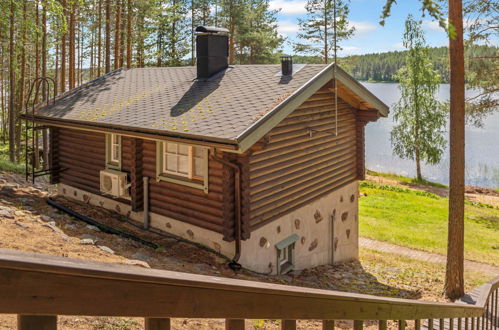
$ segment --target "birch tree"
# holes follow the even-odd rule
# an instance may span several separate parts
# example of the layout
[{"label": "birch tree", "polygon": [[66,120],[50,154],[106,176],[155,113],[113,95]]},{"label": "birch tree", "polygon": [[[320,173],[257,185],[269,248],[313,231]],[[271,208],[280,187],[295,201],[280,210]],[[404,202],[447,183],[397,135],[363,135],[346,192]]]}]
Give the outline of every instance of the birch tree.
[{"label": "birch tree", "polygon": [[435,96],[441,82],[439,74],[434,70],[431,62],[428,58],[428,50],[421,24],[409,15],[405,23],[405,30],[403,44],[408,50],[405,66],[400,69],[396,75],[400,84],[401,98],[393,107],[395,125],[391,133],[391,140],[394,153],[402,158],[414,160],[416,164],[417,179],[422,181],[421,162],[436,164],[440,161],[446,142],[444,135],[447,115],[442,104]]}]

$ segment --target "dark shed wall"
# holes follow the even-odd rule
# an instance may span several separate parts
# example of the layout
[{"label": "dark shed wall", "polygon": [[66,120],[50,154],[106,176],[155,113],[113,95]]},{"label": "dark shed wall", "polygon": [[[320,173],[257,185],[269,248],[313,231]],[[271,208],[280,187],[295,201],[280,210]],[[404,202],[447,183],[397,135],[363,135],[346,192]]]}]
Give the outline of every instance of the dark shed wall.
[{"label": "dark shed wall", "polygon": [[249,189],[250,227],[254,229],[288,213],[346,184],[354,181],[357,177],[356,111],[349,105],[338,98],[338,136],[335,135],[335,119],[334,96],[326,86],[312,96],[271,131],[266,138],[267,144],[263,150],[254,151],[249,158]]}]

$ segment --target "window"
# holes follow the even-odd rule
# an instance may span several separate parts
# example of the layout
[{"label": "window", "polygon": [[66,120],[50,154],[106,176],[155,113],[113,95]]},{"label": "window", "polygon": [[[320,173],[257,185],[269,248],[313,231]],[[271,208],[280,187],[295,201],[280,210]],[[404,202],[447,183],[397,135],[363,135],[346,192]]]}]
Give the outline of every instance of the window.
[{"label": "window", "polygon": [[121,136],[117,134],[108,134],[106,137],[106,167],[108,168],[120,170],[121,168]]},{"label": "window", "polygon": [[167,181],[186,185],[202,189],[207,193],[208,152],[207,148],[183,144],[168,142],[157,142],[158,168],[157,167],[158,176],[158,180]]},{"label": "window", "polygon": [[275,246],[277,251],[277,274],[286,274],[294,269],[294,251],[295,243],[299,237],[297,234],[293,234],[293,235],[276,244]]}]

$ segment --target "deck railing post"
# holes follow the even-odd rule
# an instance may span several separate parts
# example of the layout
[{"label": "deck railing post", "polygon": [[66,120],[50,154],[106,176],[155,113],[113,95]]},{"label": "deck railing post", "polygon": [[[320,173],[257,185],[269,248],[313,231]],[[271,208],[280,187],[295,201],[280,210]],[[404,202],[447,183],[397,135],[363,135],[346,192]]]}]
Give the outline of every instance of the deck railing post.
[{"label": "deck railing post", "polygon": [[362,330],[363,328],[363,320],[354,320],[354,330]]},{"label": "deck railing post", "polygon": [[17,315],[17,322],[18,330],[57,330],[57,316],[51,315],[47,316],[39,315]]},{"label": "deck railing post", "polygon": [[379,320],[379,330],[386,330],[387,328],[387,321],[385,320]]},{"label": "deck railing post", "polygon": [[416,330],[420,330],[421,328],[421,321],[420,319],[416,319],[415,322],[415,328]]},{"label": "deck railing post", "polygon": [[406,326],[406,321],[404,320],[399,320],[398,323],[398,329],[401,330],[405,330]]},{"label": "deck railing post", "polygon": [[282,330],[296,330],[296,320],[282,320],[281,327]]},{"label": "deck railing post", "polygon": [[245,328],[245,320],[243,319],[226,319],[225,322],[225,329],[228,330],[244,330]]},{"label": "deck railing post", "polygon": [[323,320],[322,323],[322,330],[334,330],[335,322],[334,320]]},{"label": "deck railing post", "polygon": [[171,329],[171,325],[170,320],[169,318],[145,318],[145,330],[169,330]]}]

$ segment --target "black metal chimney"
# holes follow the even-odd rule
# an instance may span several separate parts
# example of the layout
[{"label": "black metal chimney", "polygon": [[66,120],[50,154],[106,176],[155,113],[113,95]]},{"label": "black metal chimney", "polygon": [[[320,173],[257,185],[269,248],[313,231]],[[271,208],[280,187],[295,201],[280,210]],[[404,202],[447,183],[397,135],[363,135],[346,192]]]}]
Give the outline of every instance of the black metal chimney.
[{"label": "black metal chimney", "polygon": [[292,56],[281,56],[281,72],[283,76],[291,76],[293,72],[293,65]]},{"label": "black metal chimney", "polygon": [[228,41],[229,40],[228,35],[229,31],[227,29],[207,26],[200,26],[195,29],[197,33],[196,42],[197,70],[197,78],[208,78],[228,67],[228,56],[229,52]]}]

